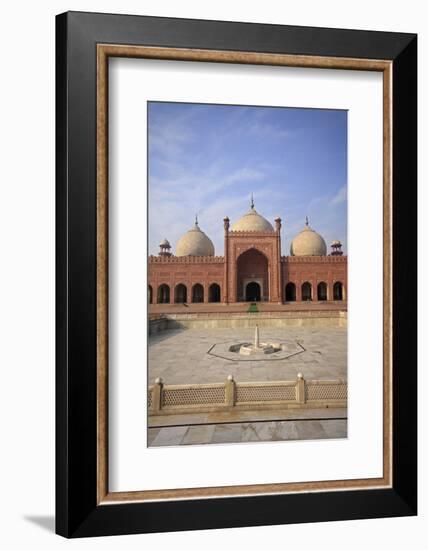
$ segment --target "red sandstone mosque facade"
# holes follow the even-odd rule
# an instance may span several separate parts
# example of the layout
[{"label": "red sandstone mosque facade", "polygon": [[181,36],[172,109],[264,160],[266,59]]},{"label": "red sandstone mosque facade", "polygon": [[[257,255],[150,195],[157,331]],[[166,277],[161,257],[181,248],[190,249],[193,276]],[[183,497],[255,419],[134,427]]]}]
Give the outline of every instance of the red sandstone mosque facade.
[{"label": "red sandstone mosque facade", "polygon": [[281,256],[281,219],[276,217],[274,226],[256,211],[252,199],[250,210],[230,227],[229,217],[224,218],[224,256],[215,256],[213,243],[200,228],[197,219],[194,226],[177,241],[175,256],[171,252],[171,246],[166,239],[160,243],[159,256],[148,256],[148,298],[150,304],[213,303],[233,304],[239,302],[255,302],[259,301],[277,304],[286,304],[290,302],[321,302],[346,301],[347,289],[347,256],[343,255],[340,241],[332,241],[329,255],[324,238],[310,227],[307,220],[304,228],[292,241],[289,256]]}]

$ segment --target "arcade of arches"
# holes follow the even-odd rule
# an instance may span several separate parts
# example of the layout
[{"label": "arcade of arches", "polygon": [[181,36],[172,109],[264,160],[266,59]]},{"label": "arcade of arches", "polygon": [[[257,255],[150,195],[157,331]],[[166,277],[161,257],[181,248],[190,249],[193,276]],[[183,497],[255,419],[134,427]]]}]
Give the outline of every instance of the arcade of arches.
[{"label": "arcade of arches", "polygon": [[[168,284],[162,284],[158,287],[157,294],[157,301],[153,302],[153,289],[151,285],[148,286],[148,300],[149,304],[192,303],[221,303],[221,286],[217,283],[211,283],[206,291],[203,284],[197,283],[188,288],[186,284],[180,282],[172,290]],[[288,282],[284,288],[284,302],[307,301],[341,301],[345,300],[345,290],[342,281],[336,281],[332,284],[322,281],[315,286],[310,282],[306,281],[299,285],[293,282]],[[241,292],[238,301],[243,302],[250,302],[267,301],[265,278],[258,278],[255,281],[250,278],[237,279],[241,282]]]}]

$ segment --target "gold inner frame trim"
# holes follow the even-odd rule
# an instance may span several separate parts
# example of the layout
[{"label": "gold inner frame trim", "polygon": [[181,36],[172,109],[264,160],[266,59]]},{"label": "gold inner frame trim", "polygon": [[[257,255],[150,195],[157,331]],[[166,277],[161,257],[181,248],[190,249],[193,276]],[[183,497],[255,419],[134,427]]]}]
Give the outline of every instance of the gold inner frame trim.
[{"label": "gold inner frame trim", "polygon": [[[97,369],[97,503],[104,506],[110,503],[231,497],[286,493],[384,488],[392,486],[392,65],[392,61],[346,58],[195,49],[98,44],[97,51]],[[376,71],[383,73],[383,245],[384,249],[383,264],[383,476],[378,478],[263,484],[233,486],[118,492],[109,492],[108,483],[108,61],[109,57],[123,57],[204,62],[210,62],[351,70]]]}]

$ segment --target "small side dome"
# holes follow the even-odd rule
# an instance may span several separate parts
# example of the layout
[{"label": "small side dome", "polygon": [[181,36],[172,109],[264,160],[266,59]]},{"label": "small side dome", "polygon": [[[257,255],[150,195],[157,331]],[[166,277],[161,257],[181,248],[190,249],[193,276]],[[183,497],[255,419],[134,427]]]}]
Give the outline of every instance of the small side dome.
[{"label": "small side dome", "polygon": [[239,231],[262,232],[273,232],[274,230],[273,226],[271,225],[269,221],[259,214],[257,212],[254,207],[253,196],[251,199],[251,207],[249,211],[232,225],[231,231]]},{"label": "small side dome", "polygon": [[199,227],[197,218],[196,216],[195,225],[181,237],[177,243],[176,250],[176,256],[214,256],[215,252],[213,243],[209,238]]},{"label": "small side dome", "polygon": [[170,243],[169,242],[166,238],[162,240],[159,245],[161,247],[170,247]]},{"label": "small side dome", "polygon": [[291,256],[325,256],[327,253],[327,247],[325,241],[321,235],[320,235],[309,226],[307,217],[306,219],[306,224],[304,228],[292,241],[290,251]]}]

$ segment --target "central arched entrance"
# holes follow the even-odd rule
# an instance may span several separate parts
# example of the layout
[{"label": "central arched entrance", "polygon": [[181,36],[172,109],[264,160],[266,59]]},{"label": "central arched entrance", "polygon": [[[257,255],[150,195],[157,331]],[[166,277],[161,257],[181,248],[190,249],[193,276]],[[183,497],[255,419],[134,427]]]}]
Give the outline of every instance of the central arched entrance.
[{"label": "central arched entrance", "polygon": [[256,302],[261,300],[261,288],[259,283],[255,282],[249,282],[251,283],[247,283],[245,291],[245,300],[248,301],[252,302]]},{"label": "central arched entrance", "polygon": [[269,265],[267,257],[255,248],[251,248],[239,256],[237,260],[237,301],[269,301]]}]

